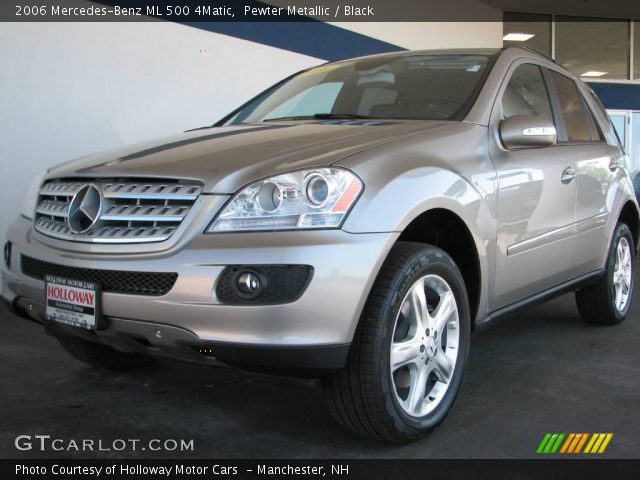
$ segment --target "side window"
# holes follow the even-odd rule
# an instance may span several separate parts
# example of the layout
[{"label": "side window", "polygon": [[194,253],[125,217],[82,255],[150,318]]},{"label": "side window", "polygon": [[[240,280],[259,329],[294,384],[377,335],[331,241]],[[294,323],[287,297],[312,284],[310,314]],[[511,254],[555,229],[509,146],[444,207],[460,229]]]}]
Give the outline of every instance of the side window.
[{"label": "side window", "polygon": [[540,68],[532,64],[523,64],[514,71],[504,92],[502,100],[503,119],[516,115],[534,115],[552,119],[551,107],[548,94]]},{"label": "side window", "polygon": [[581,95],[582,100],[585,108],[591,133],[591,140],[597,142],[605,141],[604,140],[603,136],[598,126],[593,113],[590,108],[583,96]]},{"label": "side window", "polygon": [[595,108],[594,112],[599,124],[604,132],[604,136],[606,137],[606,141],[610,144],[618,147],[622,150],[624,150],[623,144],[620,139],[611,119],[607,113],[605,108],[602,104],[600,100],[593,91],[588,91],[587,94]]},{"label": "side window", "polygon": [[549,72],[558,95],[558,98],[565,125],[568,141],[575,142],[591,141],[591,129],[589,123],[589,118],[576,85],[574,81],[569,78],[554,71]]}]

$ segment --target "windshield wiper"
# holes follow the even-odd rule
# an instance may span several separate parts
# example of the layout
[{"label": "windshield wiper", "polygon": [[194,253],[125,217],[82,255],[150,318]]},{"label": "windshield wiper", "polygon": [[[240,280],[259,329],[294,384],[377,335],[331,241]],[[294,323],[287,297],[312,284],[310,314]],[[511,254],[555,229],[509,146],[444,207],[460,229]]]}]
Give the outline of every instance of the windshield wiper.
[{"label": "windshield wiper", "polygon": [[269,118],[262,120],[262,122],[282,121],[297,120],[324,119],[373,119],[378,117],[376,117],[347,113],[315,113],[317,114],[309,115],[290,116]]},{"label": "windshield wiper", "polygon": [[293,116],[277,117],[264,119],[260,122],[284,121],[293,120],[307,120],[317,118],[313,115],[302,115],[298,116]]},{"label": "windshield wiper", "polygon": [[377,118],[371,116],[363,115],[348,113],[317,113],[313,115],[314,118],[323,119],[370,119]]}]

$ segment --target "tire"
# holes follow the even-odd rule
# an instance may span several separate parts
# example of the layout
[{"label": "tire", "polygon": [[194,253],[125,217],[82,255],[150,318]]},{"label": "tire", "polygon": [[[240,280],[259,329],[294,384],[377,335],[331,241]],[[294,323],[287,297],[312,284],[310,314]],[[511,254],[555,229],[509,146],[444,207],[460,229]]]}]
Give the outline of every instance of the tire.
[{"label": "tire", "polygon": [[[404,443],[417,440],[436,427],[443,421],[453,405],[460,386],[468,354],[470,335],[470,312],[466,289],[461,273],[451,258],[443,251],[435,247],[419,243],[399,242],[394,246],[384,264],[372,289],[354,338],[345,368],[322,381],[325,394],[332,413],[344,427],[358,434],[389,442]],[[412,307],[409,301],[417,298],[419,304],[426,303],[430,315],[421,314],[424,321],[419,325],[416,313],[424,310]],[[457,309],[445,315],[448,310],[440,311],[442,305]],[[436,391],[437,381],[446,380]],[[439,327],[435,329],[435,319],[441,319]],[[424,385],[425,393],[420,390],[420,385]]]},{"label": "tire", "polygon": [[[632,302],[634,281],[634,263],[635,251],[633,235],[626,224],[618,223],[614,232],[607,259],[605,274],[594,284],[576,291],[576,302],[580,315],[585,322],[596,325],[617,325],[627,317]],[[619,276],[617,269],[620,264],[618,253],[620,249],[626,250],[628,256],[622,261],[629,264],[624,269],[624,275]],[[626,290],[627,296],[620,299],[618,289]],[[620,284],[622,278],[624,285]]]},{"label": "tire", "polygon": [[121,352],[111,347],[68,335],[56,337],[57,339],[66,352],[76,359],[82,362],[90,365],[104,368],[115,371],[124,371],[137,369],[145,367],[154,362],[152,358],[142,354],[136,354]]}]

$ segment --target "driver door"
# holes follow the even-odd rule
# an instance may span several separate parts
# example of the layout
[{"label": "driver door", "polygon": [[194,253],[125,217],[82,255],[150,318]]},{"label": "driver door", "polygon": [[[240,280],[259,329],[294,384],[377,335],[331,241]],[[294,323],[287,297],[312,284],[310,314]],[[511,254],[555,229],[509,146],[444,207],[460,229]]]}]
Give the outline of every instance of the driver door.
[{"label": "driver door", "polygon": [[530,63],[520,63],[512,66],[494,105],[490,128],[493,139],[491,155],[495,164],[498,180],[496,269],[495,274],[492,310],[502,308],[560,284],[570,279],[576,242],[575,219],[576,213],[577,183],[571,175],[575,176],[575,164],[570,151],[560,145],[509,150],[502,145],[499,134],[500,121],[514,115],[534,115],[554,119],[552,101],[545,77],[543,67]]}]

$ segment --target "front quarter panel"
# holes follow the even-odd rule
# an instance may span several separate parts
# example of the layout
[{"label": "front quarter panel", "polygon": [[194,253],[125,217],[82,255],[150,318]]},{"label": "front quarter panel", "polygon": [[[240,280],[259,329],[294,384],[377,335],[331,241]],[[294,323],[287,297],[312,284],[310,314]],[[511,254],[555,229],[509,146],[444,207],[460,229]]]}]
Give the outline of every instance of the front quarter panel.
[{"label": "front quarter panel", "polygon": [[[489,286],[489,268],[495,255],[496,209],[496,176],[493,164],[487,153],[487,129],[482,126],[463,122],[453,123],[446,129],[414,136],[339,162],[361,177],[366,187],[343,226],[344,230],[351,233],[384,232],[402,232],[410,223],[424,212],[434,209],[446,209],[458,216],[466,225],[474,239],[480,261],[482,285]],[[484,287],[481,293],[479,315],[485,314],[489,291]]]}]

